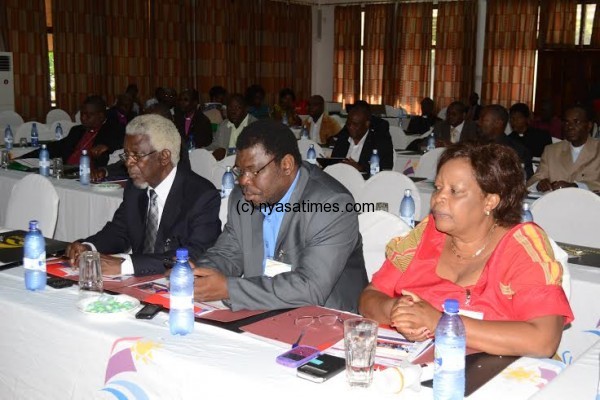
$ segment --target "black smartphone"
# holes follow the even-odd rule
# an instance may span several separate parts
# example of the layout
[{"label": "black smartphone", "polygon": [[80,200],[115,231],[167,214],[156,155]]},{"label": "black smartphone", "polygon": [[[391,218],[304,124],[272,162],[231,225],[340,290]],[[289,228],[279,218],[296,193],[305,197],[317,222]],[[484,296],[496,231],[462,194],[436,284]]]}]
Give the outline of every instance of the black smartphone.
[{"label": "black smartphone", "polygon": [[136,313],[135,317],[138,319],[152,319],[162,308],[161,306],[152,304],[146,304],[141,310]]},{"label": "black smartphone", "polygon": [[321,383],[336,375],[345,368],[345,359],[343,358],[327,354],[322,354],[303,365],[297,368],[297,376],[317,383]]},{"label": "black smartphone", "polygon": [[58,289],[65,288],[73,286],[75,282],[64,278],[58,277],[48,277],[47,280],[47,285],[53,288]]}]

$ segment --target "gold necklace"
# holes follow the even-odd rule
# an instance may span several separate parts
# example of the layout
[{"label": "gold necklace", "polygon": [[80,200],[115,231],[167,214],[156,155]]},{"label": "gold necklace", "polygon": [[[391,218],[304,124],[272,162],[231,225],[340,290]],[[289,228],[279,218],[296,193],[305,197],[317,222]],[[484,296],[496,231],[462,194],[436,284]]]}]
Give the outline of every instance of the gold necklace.
[{"label": "gold necklace", "polygon": [[463,256],[459,254],[458,255],[458,251],[453,238],[450,243],[450,248],[453,254],[458,258],[462,260],[475,258],[482,254],[483,251],[485,250],[491,239],[491,236],[495,229],[496,225],[494,223],[488,232],[489,233],[485,236],[487,237],[486,241],[482,247],[474,252],[472,255],[468,256]]}]

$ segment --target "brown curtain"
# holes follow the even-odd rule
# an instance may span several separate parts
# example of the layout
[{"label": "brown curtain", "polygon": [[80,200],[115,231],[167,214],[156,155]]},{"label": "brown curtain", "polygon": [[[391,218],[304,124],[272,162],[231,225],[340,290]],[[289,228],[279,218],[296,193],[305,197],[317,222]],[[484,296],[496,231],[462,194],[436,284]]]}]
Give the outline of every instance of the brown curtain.
[{"label": "brown curtain", "polygon": [[379,5],[367,5],[365,8],[365,20],[363,64],[363,82],[362,99],[372,104],[382,104],[383,98],[383,92],[384,70],[387,59],[393,57],[392,40],[392,30],[395,4],[381,4]]},{"label": "brown curtain", "polygon": [[9,51],[8,32],[7,14],[7,10],[6,1],[8,0],[0,0],[0,51],[4,52]]},{"label": "brown curtain", "polygon": [[361,10],[361,6],[347,6],[345,7],[335,7],[334,15],[334,48],[333,97],[334,101],[350,104],[354,103],[358,99],[360,92],[360,40]]},{"label": "brown curtain", "polygon": [[289,14],[288,27],[289,37],[288,44],[291,50],[290,61],[290,75],[286,81],[291,82],[291,86],[294,90],[298,100],[307,99],[311,96],[312,38],[312,11],[310,6],[295,4],[289,4]]},{"label": "brown curtain", "polygon": [[33,120],[44,122],[46,114],[49,110],[50,101],[48,67],[48,51],[44,0],[4,0],[6,16],[6,26],[8,45],[8,49],[13,52],[13,63],[15,90],[15,109],[26,121]]},{"label": "brown curtain", "polygon": [[473,90],[475,61],[476,32],[477,18],[477,0],[466,0],[464,1],[440,2],[438,6],[437,27],[437,37],[435,55],[434,96],[438,108],[446,107],[453,101],[459,100],[466,101]]},{"label": "brown curtain", "polygon": [[576,34],[577,0],[546,0],[541,2],[540,7],[539,49],[558,47],[570,47],[575,45]]},{"label": "brown curtain", "polygon": [[593,22],[593,26],[591,40],[590,46],[596,48],[600,48],[600,1],[596,1],[596,6],[594,18]]},{"label": "brown curtain", "polygon": [[535,60],[538,0],[488,0],[482,95],[482,104],[498,103],[506,107],[517,102],[531,103],[533,96],[534,64]]}]

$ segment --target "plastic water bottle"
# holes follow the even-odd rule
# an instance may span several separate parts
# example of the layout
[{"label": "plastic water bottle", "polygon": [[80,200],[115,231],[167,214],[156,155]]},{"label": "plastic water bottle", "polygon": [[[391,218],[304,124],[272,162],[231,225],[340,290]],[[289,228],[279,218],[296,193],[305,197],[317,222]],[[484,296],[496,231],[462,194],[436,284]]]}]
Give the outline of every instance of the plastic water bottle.
[{"label": "plastic water bottle", "polygon": [[185,335],[193,331],[194,323],[193,296],[194,277],[188,261],[188,250],[184,248],[179,248],[176,252],[177,261],[170,275],[170,304],[169,321],[170,331],[172,335]]},{"label": "plastic water bottle", "polygon": [[459,309],[459,304],[457,300],[453,299],[447,299],[444,303],[444,312],[435,330],[435,351],[434,368],[433,391],[435,400],[445,400],[464,399],[465,387],[465,371],[466,337],[464,325],[458,313]]},{"label": "plastic water bottle", "polygon": [[406,189],[405,193],[400,205],[400,216],[403,221],[407,223],[410,227],[414,227],[415,213],[415,205],[413,197],[412,199],[411,189]]},{"label": "plastic water bottle", "polygon": [[373,176],[380,172],[380,160],[377,149],[374,149],[370,158],[370,176]]},{"label": "plastic water bottle", "polygon": [[79,173],[79,178],[81,185],[90,185],[90,159],[87,154],[87,150],[82,150],[82,154],[80,158]]},{"label": "plastic water bottle", "polygon": [[435,149],[436,148],[435,141],[434,133],[431,133],[431,134],[428,138],[427,142],[426,151],[430,151]]},{"label": "plastic water bottle", "polygon": [[38,132],[37,125],[36,123],[32,123],[31,132],[31,146],[34,147],[39,147],[39,136]]},{"label": "plastic water bottle", "polygon": [[317,163],[316,158],[317,158],[316,153],[316,151],[314,147],[314,144],[311,144],[307,152],[307,157],[306,161],[312,164],[316,164]]},{"label": "plastic water bottle", "polygon": [[231,193],[234,188],[235,184],[235,179],[230,166],[226,166],[226,171],[223,175],[222,180],[222,197],[228,197]]},{"label": "plastic water bottle", "polygon": [[303,126],[301,130],[301,139],[309,139],[309,133],[307,128],[305,127],[307,126]]},{"label": "plastic water bottle", "polygon": [[61,140],[63,136],[63,131],[62,127],[60,123],[57,123],[55,130],[55,140]]},{"label": "plastic water bottle", "polygon": [[530,207],[528,203],[524,202],[522,205],[521,221],[522,223],[529,222],[533,222],[533,216],[530,210]]},{"label": "plastic water bottle", "polygon": [[49,157],[49,153],[45,144],[43,144],[39,153],[39,174],[43,176],[49,176],[50,161]]},{"label": "plastic water bottle", "polygon": [[24,251],[23,264],[25,271],[25,286],[27,290],[36,291],[45,289],[47,277],[46,270],[46,259],[45,240],[41,232],[38,227],[38,220],[31,220],[29,223],[29,232],[25,235],[24,244]]},{"label": "plastic water bottle", "polygon": [[7,125],[5,129],[4,136],[5,149],[10,150],[13,148],[14,136],[11,129],[10,125]]}]

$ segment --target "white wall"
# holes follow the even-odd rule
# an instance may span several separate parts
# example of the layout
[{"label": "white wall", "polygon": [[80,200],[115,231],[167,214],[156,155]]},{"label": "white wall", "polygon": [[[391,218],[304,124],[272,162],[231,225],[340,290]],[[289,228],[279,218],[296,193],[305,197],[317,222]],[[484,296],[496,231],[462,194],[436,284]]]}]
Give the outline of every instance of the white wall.
[{"label": "white wall", "polygon": [[[312,20],[313,24],[312,33],[312,63],[311,86],[311,95],[320,95],[324,97],[325,101],[332,101],[333,91],[333,72],[334,50],[334,6],[313,6],[312,9],[313,16]],[[318,33],[317,24],[319,7],[321,11],[321,39],[317,38]]]}]

